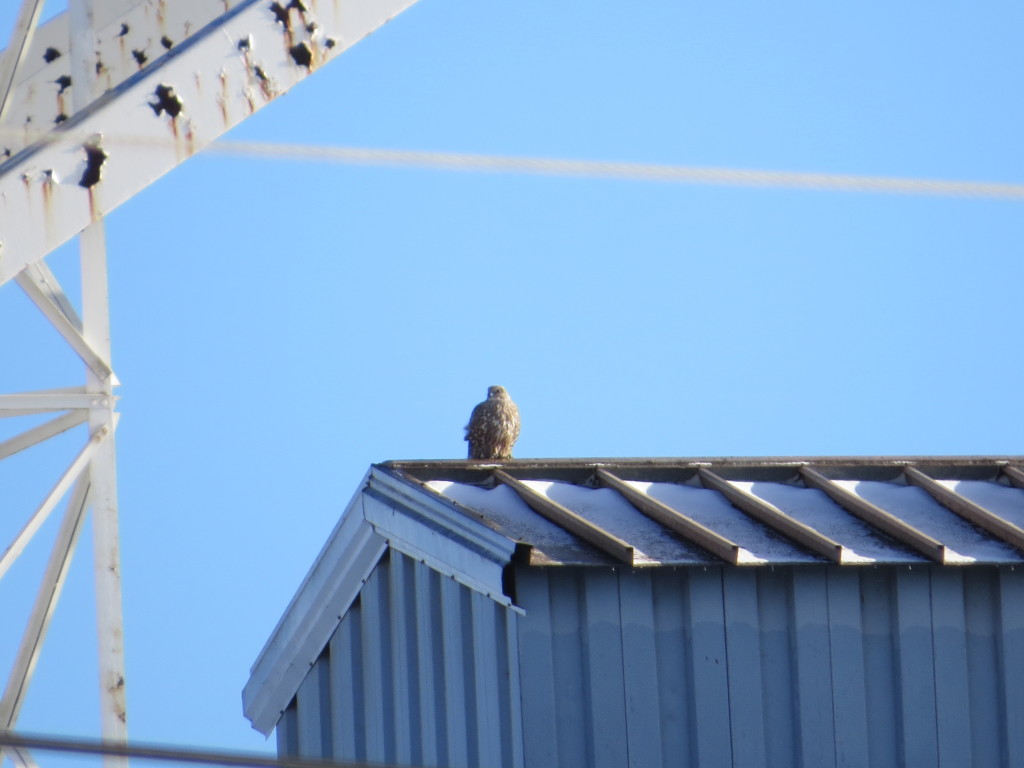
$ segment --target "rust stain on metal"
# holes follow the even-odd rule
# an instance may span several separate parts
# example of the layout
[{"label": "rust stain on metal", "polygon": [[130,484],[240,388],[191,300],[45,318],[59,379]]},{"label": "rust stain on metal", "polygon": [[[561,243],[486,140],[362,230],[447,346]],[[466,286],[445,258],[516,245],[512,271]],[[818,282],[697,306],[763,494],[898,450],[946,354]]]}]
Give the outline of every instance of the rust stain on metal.
[{"label": "rust stain on metal", "polygon": [[194,155],[196,151],[193,125],[191,120],[185,120],[184,133],[185,149],[188,157]]},{"label": "rust stain on metal", "polygon": [[225,128],[228,126],[229,118],[227,106],[228,98],[228,90],[227,73],[223,68],[219,74],[219,78],[221,85],[221,93],[218,99],[219,106]]},{"label": "rust stain on metal", "polygon": [[[123,676],[119,675],[113,683],[106,686],[106,693],[108,694],[110,704],[116,717],[123,723],[127,722],[126,712],[125,691],[125,681]],[[120,645],[121,634],[117,633],[118,645]],[[112,567],[111,570],[117,570]]]},{"label": "rust stain on metal", "polygon": [[53,221],[53,198],[55,178],[52,169],[44,171],[41,187],[45,224],[47,233],[54,232]]},{"label": "rust stain on metal", "polygon": [[71,84],[71,78],[65,75],[55,81],[60,87],[56,95],[57,113],[57,118],[54,123],[60,124],[66,117],[67,112],[66,108],[64,92]]},{"label": "rust stain on metal", "polygon": [[252,53],[252,36],[246,36],[237,42],[236,47],[241,53],[246,70],[249,75],[250,85],[254,83],[258,86],[264,97],[268,101],[274,97],[274,89],[269,77],[261,66],[255,62]]},{"label": "rust stain on metal", "polygon": [[95,72],[97,80],[104,79],[105,83],[105,90],[108,91],[113,87],[112,80],[112,74],[101,59],[97,56],[95,67]]},{"label": "rust stain on metal", "polygon": [[252,69],[265,100],[269,101],[275,97],[274,90],[269,78],[260,66],[258,64]]},{"label": "rust stain on metal", "polygon": [[285,50],[287,54],[295,45],[292,32],[291,19],[290,11],[292,7],[291,3],[286,6],[281,5],[281,3],[275,1],[269,6],[269,10],[274,14],[276,22],[282,25],[284,36]]}]

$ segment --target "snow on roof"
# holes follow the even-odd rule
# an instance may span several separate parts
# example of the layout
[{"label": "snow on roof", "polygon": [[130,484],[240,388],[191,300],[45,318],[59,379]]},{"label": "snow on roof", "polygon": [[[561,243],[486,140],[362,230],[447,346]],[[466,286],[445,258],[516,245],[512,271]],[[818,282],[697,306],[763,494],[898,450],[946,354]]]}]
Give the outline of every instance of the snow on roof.
[{"label": "snow on roof", "polygon": [[1019,554],[1010,546],[993,538],[940,504],[922,488],[884,482],[862,481],[836,481],[841,485],[867,500],[900,517],[904,521],[946,545],[954,554],[965,562],[1015,562],[1021,559]]},{"label": "snow on roof", "polygon": [[590,565],[620,562],[636,567],[702,565],[726,562],[739,565],[830,562],[842,564],[906,564],[933,561],[949,565],[1024,563],[1024,457],[896,458],[867,459],[687,459],[511,461],[497,464],[467,461],[391,462],[380,466],[400,479],[443,497],[525,548],[533,565]]},{"label": "snow on roof", "polygon": [[850,549],[852,554],[848,561],[866,563],[883,562],[917,562],[920,557],[843,509],[822,491],[778,483],[754,482],[736,482],[737,486],[744,488],[754,495],[774,505],[787,514]]},{"label": "snow on roof", "polygon": [[688,485],[671,483],[647,483],[640,481],[629,481],[630,485],[690,517],[699,523],[718,532],[724,537],[736,543],[749,555],[745,562],[815,562],[819,559],[795,545],[734,507],[718,492]]},{"label": "snow on roof", "polygon": [[483,515],[496,524],[496,528],[514,541],[531,545],[544,562],[555,563],[571,561],[589,564],[599,564],[605,562],[604,556],[596,549],[579,540],[569,532],[533,512],[510,487],[502,485],[489,488],[440,480],[425,483],[428,487],[472,510]]}]

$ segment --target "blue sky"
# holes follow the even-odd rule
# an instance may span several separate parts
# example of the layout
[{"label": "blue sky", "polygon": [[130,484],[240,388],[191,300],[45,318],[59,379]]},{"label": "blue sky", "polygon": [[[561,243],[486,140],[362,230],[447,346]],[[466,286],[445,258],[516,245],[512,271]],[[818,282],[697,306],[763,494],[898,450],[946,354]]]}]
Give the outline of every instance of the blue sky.
[{"label": "blue sky", "polygon": [[[1022,454],[1019,337],[1024,238],[1022,202],[396,169],[204,154],[188,161],[109,216],[107,226],[115,368],[122,383],[118,440],[130,735],[134,740],[252,750],[273,748],[241,716],[240,692],[250,666],[369,464],[388,459],[462,458],[462,426],[490,383],[506,385],[523,412],[518,457],[900,454]],[[647,2],[642,4],[484,0],[424,0],[244,123],[227,138],[293,143],[976,181],[1024,183],[1023,6],[1017,2],[860,4]],[[84,537],[19,725],[24,731],[97,734],[91,618],[91,541]],[[0,391],[78,385],[82,367],[13,284],[0,287],[0,319],[7,328]],[[84,439],[78,431],[0,464],[0,542],[11,538]],[[21,622],[57,517],[0,586],[0,605]],[[47,261],[73,292],[75,249],[64,247]],[[6,670],[16,639],[0,636],[0,670]]]}]

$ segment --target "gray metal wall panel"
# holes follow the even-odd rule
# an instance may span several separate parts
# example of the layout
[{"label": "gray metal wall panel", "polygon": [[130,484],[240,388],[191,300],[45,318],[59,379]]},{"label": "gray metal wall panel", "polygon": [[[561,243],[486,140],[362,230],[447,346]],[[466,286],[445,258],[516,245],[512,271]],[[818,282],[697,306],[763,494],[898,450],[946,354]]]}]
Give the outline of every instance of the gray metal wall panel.
[{"label": "gray metal wall panel", "polygon": [[416,648],[415,621],[415,603],[412,591],[412,562],[408,558],[394,556],[389,561],[387,586],[389,601],[389,623],[392,645],[391,652],[391,685],[390,696],[393,712],[391,719],[394,725],[392,739],[394,744],[393,762],[403,766],[411,763],[413,754],[419,755],[422,750],[420,726],[417,706],[419,677],[416,671],[414,654]]},{"label": "gray metal wall panel", "polygon": [[[967,627],[967,663],[969,686],[969,720],[971,724],[974,765],[1005,765],[1002,746],[1006,727],[1000,715],[1000,702],[992,693],[1001,689],[999,652],[995,631],[997,624],[997,605],[992,604],[997,597],[994,574],[990,571],[971,571],[965,573],[964,580],[967,597],[965,614]],[[1021,724],[1017,723],[1012,726],[1018,729]]]},{"label": "gray metal wall panel", "polygon": [[559,765],[558,724],[554,715],[559,698],[559,687],[555,685],[553,628],[550,590],[545,572],[537,569],[528,569],[517,576],[517,593],[530,597],[530,612],[520,622],[520,631],[517,638],[520,660],[528,660],[528,669],[523,669],[519,676],[522,704],[522,724],[524,735],[529,732],[530,738],[524,741],[524,760],[527,765]]},{"label": "gray metal wall panel", "polygon": [[733,760],[737,764],[757,768],[765,765],[764,702],[762,683],[756,572],[749,569],[730,569],[723,572],[724,588],[723,592],[725,625],[728,629],[726,637],[727,671]]},{"label": "gray metal wall panel", "polygon": [[330,684],[329,679],[329,663],[327,654],[322,654],[300,686],[295,698],[297,713],[297,741],[298,755],[302,757],[317,758],[332,752]]},{"label": "gray metal wall panel", "polygon": [[417,636],[415,663],[417,687],[416,709],[419,713],[421,745],[421,760],[424,765],[438,765],[447,753],[447,745],[444,722],[444,709],[434,704],[444,692],[443,657],[440,639],[443,628],[440,606],[440,584],[434,572],[418,563],[413,569],[414,593],[414,613]]},{"label": "gray metal wall panel", "polygon": [[832,713],[833,696],[827,610],[827,594],[825,572],[819,569],[809,570],[801,569],[792,572],[792,652],[796,675],[795,717],[799,736],[798,746],[799,764],[806,766],[835,766],[835,746]]},{"label": "gray metal wall panel", "polygon": [[898,570],[895,576],[896,615],[896,649],[901,710],[903,764],[910,766],[938,764],[938,732],[935,711],[935,669],[933,656],[929,572],[922,568]]},{"label": "gray metal wall panel", "polygon": [[1002,569],[999,573],[999,636],[1001,667],[999,676],[1002,684],[1003,707],[1007,724],[1005,760],[1007,765],[1024,765],[1024,709],[1024,608],[1024,579],[1017,570]]},{"label": "gray metal wall panel", "polygon": [[798,743],[798,734],[791,706],[774,706],[774,701],[796,701],[796,674],[791,635],[791,608],[792,593],[789,574],[782,570],[757,571],[759,639],[761,660],[766,764],[772,768],[789,768],[793,765]]},{"label": "gray metal wall panel", "polygon": [[499,696],[499,722],[502,730],[503,754],[511,754],[510,764],[517,767],[524,765],[523,727],[518,636],[518,622],[505,611],[496,611],[494,616],[498,641],[497,658],[508,658],[507,677],[509,687],[507,696]]},{"label": "gray metal wall panel", "polygon": [[961,570],[918,565],[858,569],[821,566],[748,570],[720,568],[641,571],[573,568],[524,569],[517,574],[517,600],[527,613],[519,622],[520,676],[526,766],[631,765],[820,766],[1021,765],[1020,712],[1024,702],[1024,571],[978,567]]},{"label": "gray metal wall panel", "polygon": [[391,550],[368,577],[358,599],[342,619],[324,655],[303,682],[295,699],[296,716],[279,724],[281,738],[305,756],[339,760],[422,766],[521,768],[523,759],[516,658],[519,650],[508,639],[518,637],[516,612],[403,555]]},{"label": "gray metal wall panel", "polygon": [[861,568],[837,567],[654,569],[525,568],[516,574],[517,597],[523,616],[394,551],[378,565],[278,725],[279,751],[334,759],[453,766],[769,766],[1021,765],[1024,747],[1024,570],[930,566]]},{"label": "gray metal wall panel", "polygon": [[282,756],[298,756],[297,709],[296,703],[293,701],[282,714],[275,728],[278,754]]},{"label": "gray metal wall panel", "polygon": [[[652,630],[654,618],[653,590],[650,583],[651,574],[648,570],[636,578],[621,581],[623,675],[628,758],[631,768],[662,764],[662,730],[660,726],[658,668],[653,662],[657,657],[655,634]],[[649,722],[656,726],[656,738],[639,738],[639,729],[628,725],[637,722]]]},{"label": "gray metal wall panel", "polygon": [[696,754],[699,764],[711,768],[725,767],[733,764],[732,758],[726,647],[726,628],[724,622],[724,604],[721,579],[721,569],[693,570],[686,574],[688,588],[686,595],[689,615],[688,638],[681,638],[684,643],[688,639],[691,668],[692,699],[691,710],[695,715],[695,729],[692,740],[696,745]]},{"label": "gray metal wall panel", "polygon": [[357,761],[366,761],[363,675],[359,666],[362,655],[362,616],[361,601],[356,601],[344,617],[329,644],[330,664],[330,698],[332,706],[332,743],[335,754],[344,754]]},{"label": "gray metal wall panel", "polygon": [[392,762],[394,747],[392,740],[394,721],[391,708],[392,698],[390,692],[391,668],[389,663],[391,642],[386,568],[379,565],[368,578],[361,593],[362,618],[361,625],[361,646],[362,652],[359,666],[362,671],[363,680],[366,760],[370,762]]},{"label": "gray metal wall panel", "polygon": [[931,581],[934,661],[936,680],[936,702],[937,720],[941,725],[938,731],[938,751],[941,766],[971,765],[972,737],[969,719],[961,716],[963,703],[969,700],[969,680],[968,673],[963,571],[959,569],[939,569],[932,572]]},{"label": "gray metal wall panel", "polygon": [[[686,632],[688,611],[686,607],[685,584],[674,572],[656,570],[650,575],[653,607],[652,624],[645,628],[648,632],[653,631],[655,652],[645,663],[655,668],[651,675],[656,679],[659,717],[650,718],[643,722],[657,725],[660,735],[662,759],[666,762],[677,759],[684,765],[690,763],[696,748],[693,737],[696,703],[693,698],[692,662],[688,647],[680,654],[677,639]],[[630,740],[643,740],[647,735],[642,728],[637,728],[635,719],[628,724],[634,727]]]},{"label": "gray metal wall panel", "polygon": [[869,750],[866,678],[859,574],[856,570],[839,568],[827,571],[829,637],[833,698],[833,722],[835,733],[836,763],[840,766],[861,766],[869,764]]}]

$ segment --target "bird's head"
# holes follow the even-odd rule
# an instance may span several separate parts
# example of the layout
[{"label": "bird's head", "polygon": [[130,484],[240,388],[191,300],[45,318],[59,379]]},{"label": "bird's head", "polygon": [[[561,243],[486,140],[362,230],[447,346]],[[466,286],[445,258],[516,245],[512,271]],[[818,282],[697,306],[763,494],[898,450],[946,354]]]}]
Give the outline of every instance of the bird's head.
[{"label": "bird's head", "polygon": [[508,396],[505,388],[501,386],[496,385],[488,387],[488,399],[504,398]]}]

